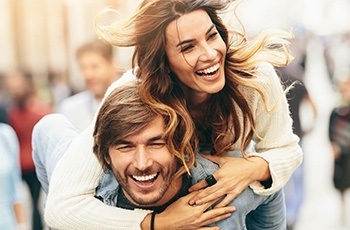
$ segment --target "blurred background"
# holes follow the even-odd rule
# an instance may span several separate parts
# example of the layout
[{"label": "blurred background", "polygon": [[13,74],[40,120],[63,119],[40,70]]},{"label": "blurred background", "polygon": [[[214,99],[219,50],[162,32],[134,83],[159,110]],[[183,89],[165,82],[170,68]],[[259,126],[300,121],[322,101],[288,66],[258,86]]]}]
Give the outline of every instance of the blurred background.
[{"label": "blurred background", "polygon": [[[296,86],[287,96],[291,103],[291,109],[300,121],[299,134],[302,139],[301,144],[304,150],[304,161],[302,166],[286,189],[286,193],[290,218],[289,229],[304,230],[321,229],[332,229],[337,230],[350,229],[350,196],[348,190],[335,188],[334,177],[336,154],[329,138],[329,128],[331,112],[338,106],[343,106],[344,101],[350,104],[348,99],[344,99],[343,91],[349,90],[350,84],[344,85],[342,92],[339,87],[342,82],[349,81],[350,47],[350,0],[243,0],[238,9],[238,16],[242,21],[248,34],[253,35],[270,28],[283,28],[294,32],[291,49],[295,59],[291,65],[286,68],[278,69],[283,83],[288,85],[292,79],[302,82],[304,87],[299,93]],[[93,24],[95,15],[106,7],[112,7],[127,15],[135,10],[140,0],[107,0],[0,0],[0,105],[6,112],[16,107],[15,93],[11,92],[11,80],[14,72],[29,77],[36,92],[36,99],[42,103],[48,113],[56,110],[63,100],[87,89],[87,84],[83,76],[82,66],[78,62],[76,52],[81,45],[97,38]],[[130,67],[132,49],[113,47],[116,77]],[[27,226],[32,226],[33,200],[30,194],[30,184],[24,183],[24,202]],[[44,194],[40,191],[39,202],[39,215],[43,212]],[[350,125],[347,123],[347,138],[346,143],[350,143]],[[33,229],[47,228],[44,222],[42,227],[33,227]],[[7,118],[1,121],[12,124]],[[227,15],[228,20],[233,15]],[[350,181],[350,176],[345,180]]]}]

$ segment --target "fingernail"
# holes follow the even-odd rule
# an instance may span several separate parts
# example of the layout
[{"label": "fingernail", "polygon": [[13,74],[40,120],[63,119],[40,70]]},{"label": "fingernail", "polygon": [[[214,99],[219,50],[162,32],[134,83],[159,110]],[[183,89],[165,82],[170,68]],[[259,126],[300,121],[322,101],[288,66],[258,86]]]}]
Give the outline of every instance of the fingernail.
[{"label": "fingernail", "polygon": [[189,188],[188,191],[191,192],[194,190],[191,188]]},{"label": "fingernail", "polygon": [[193,206],[195,204],[194,200],[190,200],[189,203],[189,205]]},{"label": "fingernail", "polygon": [[198,200],[194,202],[197,204],[195,205],[202,205],[203,203],[203,201],[202,200]]}]

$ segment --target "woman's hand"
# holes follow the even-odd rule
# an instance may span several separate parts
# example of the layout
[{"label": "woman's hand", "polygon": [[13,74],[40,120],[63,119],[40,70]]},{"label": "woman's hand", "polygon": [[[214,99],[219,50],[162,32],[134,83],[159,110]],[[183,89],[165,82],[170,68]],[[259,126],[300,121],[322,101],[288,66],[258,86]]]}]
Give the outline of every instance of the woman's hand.
[{"label": "woman's hand", "polygon": [[194,196],[190,201],[190,205],[194,204],[199,205],[216,200],[221,197],[225,196],[224,199],[215,207],[223,207],[227,205],[254,181],[264,181],[270,178],[270,174],[268,164],[265,160],[259,157],[240,158],[206,155],[201,155],[211,161],[217,163],[220,167],[213,175],[217,181],[217,183],[209,187],[204,179],[190,187],[190,192],[202,190]]},{"label": "woman's hand", "polygon": [[[236,208],[232,206],[212,209],[208,210],[208,209],[215,201],[206,203],[202,205],[189,205],[189,201],[191,198],[199,193],[199,191],[196,191],[185,196],[179,199],[169,206],[160,214],[156,214],[155,218],[154,227],[156,229],[184,229],[188,230],[195,229],[211,229],[211,230],[220,228],[216,227],[205,227],[210,224],[224,219],[230,216],[232,212],[236,210]],[[148,229],[150,219],[149,214],[145,219],[142,224],[142,229]]]}]

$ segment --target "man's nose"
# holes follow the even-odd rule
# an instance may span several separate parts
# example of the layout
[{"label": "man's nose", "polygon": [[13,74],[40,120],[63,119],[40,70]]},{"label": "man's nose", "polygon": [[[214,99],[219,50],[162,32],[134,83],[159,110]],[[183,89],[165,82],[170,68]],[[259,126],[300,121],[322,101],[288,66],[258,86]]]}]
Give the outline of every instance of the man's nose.
[{"label": "man's nose", "polygon": [[148,168],[152,165],[153,161],[151,157],[151,155],[146,148],[147,147],[141,146],[140,146],[136,148],[134,156],[133,166],[139,170],[144,170]]}]

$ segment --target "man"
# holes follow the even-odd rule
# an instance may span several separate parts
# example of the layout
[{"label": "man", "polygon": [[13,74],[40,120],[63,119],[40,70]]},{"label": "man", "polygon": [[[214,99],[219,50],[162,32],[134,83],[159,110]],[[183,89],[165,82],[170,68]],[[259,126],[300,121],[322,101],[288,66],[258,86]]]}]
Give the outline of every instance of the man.
[{"label": "man", "polygon": [[86,86],[86,90],[63,100],[58,107],[57,112],[64,114],[73,124],[79,131],[83,130],[90,124],[107,89],[113,81],[117,80],[116,67],[113,55],[113,47],[110,45],[101,41],[96,40],[84,44],[77,49],[76,56],[81,73]]},{"label": "man", "polygon": [[[205,178],[216,170],[218,166],[195,153],[192,147],[194,143],[192,132],[185,126],[185,122],[170,108],[162,104],[158,105],[147,105],[141,99],[136,85],[126,85],[113,90],[104,100],[97,116],[93,134],[94,141],[93,150],[104,171],[96,191],[96,197],[108,205],[128,209],[146,209],[151,210],[155,213],[161,213],[166,208],[181,197],[187,195],[189,186]],[[52,148],[52,143],[59,141],[68,143],[59,146],[68,146],[70,141],[77,133],[62,116],[58,119],[54,117],[59,115],[52,115],[45,118],[37,124],[33,134],[34,156],[38,170],[38,175],[46,192],[49,190],[48,183],[55,164],[64,153],[66,148]],[[260,204],[274,200],[278,202],[283,201],[283,193],[268,197],[255,195],[252,190],[248,188],[233,202],[238,211],[232,213],[231,218],[221,220],[228,217],[226,213],[234,211],[234,207],[225,207],[220,215],[215,209],[208,211],[212,217],[206,220],[208,224],[217,221],[216,225],[223,229],[230,229],[235,226],[245,229],[245,216],[252,210],[256,209]],[[157,215],[155,227],[159,228],[161,224],[170,224],[162,219],[162,215]],[[190,207],[187,202],[183,207],[193,213],[200,207]],[[284,229],[285,223],[283,219],[278,223],[273,224],[279,227],[274,229]],[[208,209],[211,204],[204,204],[202,212]],[[53,131],[52,124],[59,128]],[[196,157],[196,167],[193,166]],[[192,177],[188,176],[189,169]],[[180,211],[180,215],[186,215]]]}]

